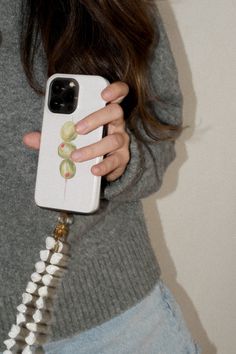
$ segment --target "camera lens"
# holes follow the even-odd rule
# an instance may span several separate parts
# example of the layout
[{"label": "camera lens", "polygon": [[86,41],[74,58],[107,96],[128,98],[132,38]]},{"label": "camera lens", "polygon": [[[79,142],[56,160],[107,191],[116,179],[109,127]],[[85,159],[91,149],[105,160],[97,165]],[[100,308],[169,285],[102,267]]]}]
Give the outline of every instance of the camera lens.
[{"label": "camera lens", "polygon": [[74,102],[75,94],[75,92],[73,88],[69,88],[71,89],[67,89],[63,94],[63,98],[66,102],[70,102],[70,103]]},{"label": "camera lens", "polygon": [[52,89],[53,94],[59,95],[60,94],[65,90],[65,85],[63,81],[61,80],[56,80],[53,82]]},{"label": "camera lens", "polygon": [[63,100],[58,97],[54,97],[50,102],[50,107],[52,111],[56,112],[60,112],[61,108],[62,110],[65,105]]}]

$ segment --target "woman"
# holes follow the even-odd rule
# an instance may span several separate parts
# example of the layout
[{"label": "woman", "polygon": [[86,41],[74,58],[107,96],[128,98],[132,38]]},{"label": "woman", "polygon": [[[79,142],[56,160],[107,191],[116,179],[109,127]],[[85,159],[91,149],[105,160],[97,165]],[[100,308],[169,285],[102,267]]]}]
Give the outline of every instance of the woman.
[{"label": "woman", "polygon": [[152,1],[85,1],[81,0],[53,1],[22,1],[22,8],[12,0],[7,0],[1,7],[0,19],[2,24],[1,67],[1,88],[0,92],[1,112],[1,210],[1,278],[2,282],[0,303],[1,339],[6,339],[11,324],[15,322],[15,308],[21,301],[21,295],[32,272],[32,268],[45,241],[45,235],[50,234],[58,212],[37,208],[33,202],[34,187],[42,114],[43,90],[47,77],[56,72],[94,74],[106,77],[111,83],[101,94],[108,106],[84,119],[75,126],[79,134],[86,134],[101,125],[107,124],[107,136],[94,146],[88,146],[74,152],[71,157],[75,162],[87,160],[104,154],[104,160],[90,170],[93,174],[103,176],[104,182],[103,196],[99,210],[94,215],[77,215],[70,240],[72,245],[72,261],[60,289],[55,310],[55,318],[50,343],[45,346],[46,353],[101,353],[105,354],[120,353],[166,353],[199,353],[186,328],[179,309],[169,291],[160,279],[160,270],[149,241],[140,199],[146,197],[160,188],[165,170],[175,157],[174,141],[181,132],[181,117],[182,99],[175,65],[160,17]]}]

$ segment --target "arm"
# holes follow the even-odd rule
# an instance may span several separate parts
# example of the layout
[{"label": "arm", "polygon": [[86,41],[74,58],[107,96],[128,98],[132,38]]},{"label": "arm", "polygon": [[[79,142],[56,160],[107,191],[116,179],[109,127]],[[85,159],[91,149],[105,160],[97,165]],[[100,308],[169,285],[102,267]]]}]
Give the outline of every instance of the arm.
[{"label": "arm", "polygon": [[[107,184],[104,191],[104,197],[109,200],[113,199],[125,201],[137,200],[146,197],[160,189],[164,174],[168,166],[174,159],[176,155],[175,150],[175,143],[170,141],[152,142],[150,138],[148,143],[139,142],[129,130],[130,140],[130,160],[123,175],[115,181]],[[153,91],[158,95],[159,100],[155,102],[153,108],[155,113],[162,122],[176,125],[181,123],[182,117],[182,95],[179,87],[177,70],[170,46],[161,18],[158,15],[158,23],[160,35],[160,40],[158,46],[155,51],[151,66],[151,80]],[[144,130],[140,128],[141,134],[147,139]]]}]

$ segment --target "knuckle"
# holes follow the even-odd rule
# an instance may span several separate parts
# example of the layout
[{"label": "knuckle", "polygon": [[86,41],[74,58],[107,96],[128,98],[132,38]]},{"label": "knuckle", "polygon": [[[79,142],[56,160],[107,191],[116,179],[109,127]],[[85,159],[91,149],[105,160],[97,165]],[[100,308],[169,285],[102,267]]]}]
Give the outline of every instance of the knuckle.
[{"label": "knuckle", "polygon": [[112,159],[106,159],[104,162],[104,174],[105,174],[109,173],[112,169],[113,165],[112,167],[113,164],[111,160]]},{"label": "knuckle", "polygon": [[103,174],[105,175],[107,174],[114,169],[114,160],[112,159],[106,159],[104,160],[103,169]]},{"label": "knuckle", "polygon": [[117,179],[123,174],[124,170],[124,168],[117,168],[117,169],[109,174],[108,173],[107,180],[112,181],[116,180]]},{"label": "knuckle", "polygon": [[121,147],[124,143],[124,138],[122,134],[121,133],[117,133],[112,135],[112,141],[113,139],[112,143],[114,148],[117,149]]},{"label": "knuckle", "polygon": [[94,157],[96,150],[94,146],[92,145],[88,147],[83,149],[83,154],[84,158],[89,159],[93,157]]},{"label": "knuckle", "polygon": [[123,117],[123,110],[121,106],[119,105],[121,104],[116,103],[112,103],[114,104],[111,104],[112,113],[116,119],[122,117]]},{"label": "knuckle", "polygon": [[101,174],[103,175],[107,173],[107,167],[105,161],[102,163],[101,163],[99,167],[100,169]]},{"label": "knuckle", "polygon": [[114,165],[112,167],[113,169],[118,167],[120,165],[121,161],[120,155],[116,154],[113,156],[113,161],[112,165]]},{"label": "knuckle", "polygon": [[119,155],[117,154],[113,154],[104,159],[104,160],[101,166],[101,170],[103,175],[113,175],[117,169],[118,168],[121,166],[121,159]]}]

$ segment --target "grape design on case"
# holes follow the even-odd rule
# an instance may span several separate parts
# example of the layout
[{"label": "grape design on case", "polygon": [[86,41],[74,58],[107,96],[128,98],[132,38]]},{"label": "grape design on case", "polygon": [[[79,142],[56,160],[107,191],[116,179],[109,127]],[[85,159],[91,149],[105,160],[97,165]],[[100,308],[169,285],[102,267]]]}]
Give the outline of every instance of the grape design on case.
[{"label": "grape design on case", "polygon": [[65,123],[64,124],[61,129],[60,135],[63,141],[59,146],[58,149],[58,155],[63,159],[61,163],[59,168],[61,176],[65,179],[70,179],[74,177],[76,173],[76,166],[75,164],[70,158],[71,153],[76,149],[76,146],[70,142],[76,139],[78,135],[75,129],[75,124],[71,121],[69,121]]}]

